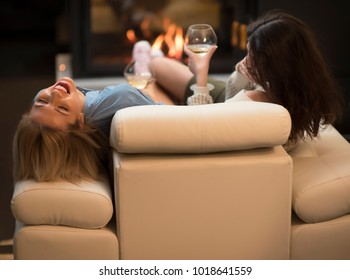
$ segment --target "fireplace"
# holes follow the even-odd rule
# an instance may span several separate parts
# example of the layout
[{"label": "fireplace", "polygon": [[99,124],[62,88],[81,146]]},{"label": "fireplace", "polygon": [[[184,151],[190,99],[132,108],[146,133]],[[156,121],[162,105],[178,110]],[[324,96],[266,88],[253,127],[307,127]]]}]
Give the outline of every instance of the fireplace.
[{"label": "fireplace", "polygon": [[251,19],[256,17],[256,0],[150,0],[146,1],[140,0],[76,0],[70,1],[70,14],[72,38],[71,48],[73,72],[73,76],[77,78],[109,76],[121,76],[126,65],[130,62],[133,44],[139,40],[148,40],[156,48],[160,48],[165,55],[185,62],[186,57],[182,52],[182,46],[175,51],[172,45],[174,41],[183,38],[189,25],[197,23],[207,23],[213,26],[218,38],[218,48],[212,59],[210,73],[228,73],[232,71],[233,65],[245,55],[246,49],[246,26]]}]

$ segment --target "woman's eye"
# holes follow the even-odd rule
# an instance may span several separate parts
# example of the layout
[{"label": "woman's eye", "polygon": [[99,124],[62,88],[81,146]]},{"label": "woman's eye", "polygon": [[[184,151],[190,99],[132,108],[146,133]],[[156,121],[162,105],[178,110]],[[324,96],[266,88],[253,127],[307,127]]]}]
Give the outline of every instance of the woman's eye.
[{"label": "woman's eye", "polygon": [[38,99],[37,102],[47,104],[48,102],[47,101],[42,99]]},{"label": "woman's eye", "polygon": [[60,110],[68,112],[68,108],[61,106],[59,108]]}]

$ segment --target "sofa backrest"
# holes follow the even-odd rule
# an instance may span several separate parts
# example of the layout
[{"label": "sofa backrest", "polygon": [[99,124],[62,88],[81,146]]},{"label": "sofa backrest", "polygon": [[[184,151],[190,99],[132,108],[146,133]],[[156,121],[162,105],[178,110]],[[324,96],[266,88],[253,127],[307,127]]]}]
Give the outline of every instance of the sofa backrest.
[{"label": "sofa backrest", "polygon": [[291,122],[289,113],[285,108],[279,105],[268,103],[243,101],[239,102],[221,103],[196,106],[161,105],[129,107],[118,111],[112,120],[110,138],[110,143],[113,148],[123,153],[205,153],[249,149],[263,147],[271,147],[284,144],[288,139],[291,128]]}]

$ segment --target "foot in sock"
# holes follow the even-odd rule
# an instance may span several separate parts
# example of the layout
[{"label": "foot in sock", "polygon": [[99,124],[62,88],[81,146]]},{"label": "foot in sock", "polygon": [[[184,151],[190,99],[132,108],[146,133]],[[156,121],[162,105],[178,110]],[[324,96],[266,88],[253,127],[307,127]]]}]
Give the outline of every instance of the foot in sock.
[{"label": "foot in sock", "polygon": [[153,57],[163,57],[164,53],[159,49],[152,49],[152,48],[149,42],[144,40],[140,41],[136,42],[133,48],[133,59],[135,62],[135,68],[137,73],[145,73],[149,72],[149,68],[148,65]]},{"label": "foot in sock", "polygon": [[140,74],[150,72],[149,68],[149,64],[151,59],[151,46],[148,41],[141,40],[143,41],[139,41],[134,45],[133,50],[132,56],[135,63],[135,67],[136,73]]},{"label": "foot in sock", "polygon": [[148,41],[143,40],[141,41],[136,42],[133,48],[133,55],[132,53],[133,59],[134,61],[147,64],[150,62],[151,58],[151,46]]}]

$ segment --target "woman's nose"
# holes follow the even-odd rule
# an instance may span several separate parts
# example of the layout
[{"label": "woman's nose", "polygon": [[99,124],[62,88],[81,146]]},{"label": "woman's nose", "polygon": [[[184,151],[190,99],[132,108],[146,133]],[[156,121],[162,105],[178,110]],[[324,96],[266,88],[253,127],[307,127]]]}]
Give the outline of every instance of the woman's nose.
[{"label": "woman's nose", "polygon": [[62,98],[63,96],[63,95],[59,90],[55,90],[51,92],[51,97],[54,98]]}]

